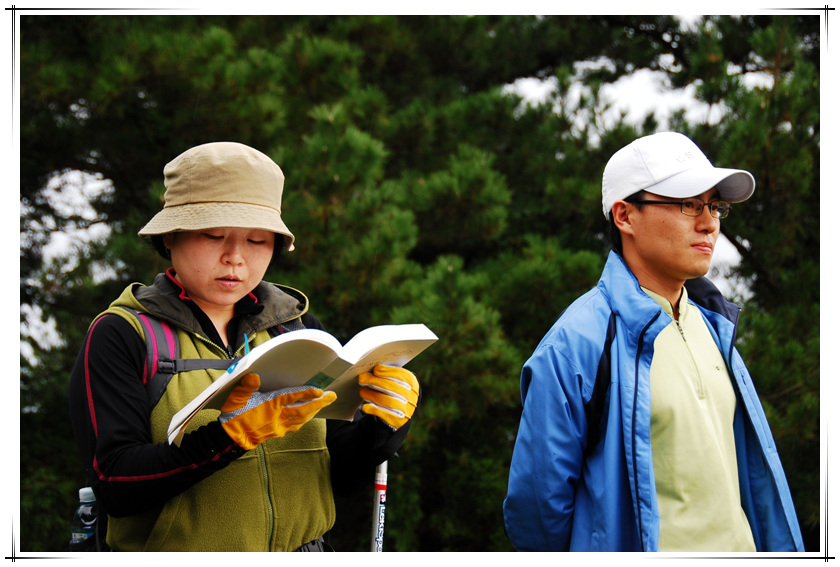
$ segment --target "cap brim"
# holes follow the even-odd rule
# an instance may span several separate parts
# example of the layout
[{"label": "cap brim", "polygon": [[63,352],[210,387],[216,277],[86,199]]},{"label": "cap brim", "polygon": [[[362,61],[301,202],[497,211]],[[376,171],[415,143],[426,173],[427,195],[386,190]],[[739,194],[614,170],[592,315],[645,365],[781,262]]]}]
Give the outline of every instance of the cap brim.
[{"label": "cap brim", "polygon": [[732,203],[745,201],[753,194],[755,187],[755,180],[749,172],[742,170],[712,167],[708,168],[686,170],[646,188],[645,191],[670,198],[682,198],[695,197],[714,187],[718,189],[721,198]]},{"label": "cap brim", "polygon": [[282,220],[277,211],[269,207],[240,203],[194,203],[185,205],[166,207],[154,216],[137,234],[144,236],[159,235],[179,231],[190,231],[214,228],[243,228],[265,230],[284,235],[286,243],[286,248],[290,251],[294,249],[294,236]]}]

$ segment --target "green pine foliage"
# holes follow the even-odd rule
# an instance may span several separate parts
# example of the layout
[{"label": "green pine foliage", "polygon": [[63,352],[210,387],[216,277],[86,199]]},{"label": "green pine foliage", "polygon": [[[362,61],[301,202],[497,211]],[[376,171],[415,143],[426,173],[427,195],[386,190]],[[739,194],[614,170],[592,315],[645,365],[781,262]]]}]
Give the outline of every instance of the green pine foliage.
[{"label": "green pine foliage", "polygon": [[[752,170],[759,184],[753,199],[736,206],[722,229],[744,258],[731,277],[749,286],[735,290],[744,306],[738,345],[752,373],[778,443],[809,551],[820,549],[819,326],[819,19],[814,16],[703,17],[687,30],[673,16],[435,16],[52,16],[23,14],[20,23],[21,123],[21,318],[34,306],[60,331],[60,345],[22,329],[21,340],[36,356],[21,358],[21,505],[19,550],[66,551],[71,516],[83,481],[69,425],[67,390],[71,370],[89,322],[132,281],[148,282],[168,264],[135,234],[163,204],[162,166],[192,145],[224,140],[246,143],[275,158],[287,176],[282,215],[296,236],[296,250],[282,253],[266,278],[299,289],[309,296],[312,310],[341,341],[372,324],[424,322],[442,339],[410,365],[422,384],[422,399],[408,439],[390,466],[384,549],[404,551],[510,551],[500,513],[520,410],[519,373],[523,363],[562,310],[598,280],[609,245],[599,197],[603,167],[612,152],[640,135],[669,127],[692,136],[715,164]],[[652,114],[638,124],[608,122],[604,87],[639,69],[660,70],[673,88],[693,87],[700,102],[725,112],[698,123],[677,111],[660,125]],[[78,170],[110,182],[88,217],[56,207],[45,189],[51,179]],[[332,542],[340,550],[368,550],[370,543],[371,494],[340,500]],[[86,244],[68,257],[47,263],[42,256],[51,235],[102,224],[111,228],[108,238]],[[528,105],[508,88],[523,77],[555,85],[542,102]]]}]

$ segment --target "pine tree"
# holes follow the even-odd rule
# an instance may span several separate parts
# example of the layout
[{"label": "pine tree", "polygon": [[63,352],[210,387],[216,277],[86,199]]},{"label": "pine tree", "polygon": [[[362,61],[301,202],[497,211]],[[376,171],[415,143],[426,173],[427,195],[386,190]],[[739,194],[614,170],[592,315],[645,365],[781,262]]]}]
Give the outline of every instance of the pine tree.
[{"label": "pine tree", "polygon": [[[815,283],[819,274],[819,86],[818,19],[798,16],[703,18],[695,30],[683,30],[672,16],[476,17],[56,16],[21,17],[21,310],[38,305],[60,330],[63,344],[50,348],[27,336],[37,361],[21,358],[21,550],[61,552],[81,475],[68,425],[66,394],[69,375],[88,323],[131,281],[148,282],[167,265],[135,235],[163,203],[162,166],[192,145],[221,139],[246,143],[271,156],[286,173],[283,216],[297,238],[295,252],[283,253],[266,279],[298,288],[310,297],[312,312],[342,340],[373,324],[424,321],[442,340],[412,363],[424,392],[407,442],[390,466],[385,550],[509,550],[500,516],[520,408],[518,378],[522,364],[563,308],[598,280],[608,246],[600,201],[600,176],[609,155],[636,137],[668,126],[693,136],[714,163],[753,170],[759,183],[755,196],[727,217],[724,232],[743,254],[738,276],[750,285],[739,345],[762,393],[811,550],[818,544],[819,293]],[[690,124],[678,113],[667,126],[650,117],[638,125],[605,123],[601,86],[644,68],[665,72],[675,87],[695,85],[702,101],[728,109],[720,123]],[[93,204],[93,218],[62,211],[48,198],[47,183],[77,170],[111,185]],[[341,549],[369,549],[370,497],[342,500],[332,541]],[[43,263],[42,253],[51,233],[107,223],[110,237],[84,245],[71,266]],[[543,104],[527,105],[508,86],[523,76],[557,85]],[[582,60],[603,62],[582,75],[587,95],[576,101],[570,91]],[[762,70],[774,78],[769,86],[749,89],[741,79]]]}]

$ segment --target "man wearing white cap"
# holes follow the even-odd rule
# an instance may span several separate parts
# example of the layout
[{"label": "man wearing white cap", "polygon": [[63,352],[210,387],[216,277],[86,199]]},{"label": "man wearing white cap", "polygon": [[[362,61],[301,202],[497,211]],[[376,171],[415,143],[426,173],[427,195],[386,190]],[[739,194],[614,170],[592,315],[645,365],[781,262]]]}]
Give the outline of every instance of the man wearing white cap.
[{"label": "man wearing white cap", "polygon": [[566,309],[525,364],[521,376],[523,411],[513,456],[504,513],[507,534],[517,551],[650,551],[699,552],[804,551],[802,539],[783,469],[750,375],[734,345],[739,308],[726,300],[706,277],[722,220],[730,213],[730,204],[748,199],[756,186],[752,175],[746,171],[714,167],[696,145],[681,133],[663,132],[638,139],[615,153],[606,166],[602,181],[603,212],[610,223],[613,246],[599,284]]}]

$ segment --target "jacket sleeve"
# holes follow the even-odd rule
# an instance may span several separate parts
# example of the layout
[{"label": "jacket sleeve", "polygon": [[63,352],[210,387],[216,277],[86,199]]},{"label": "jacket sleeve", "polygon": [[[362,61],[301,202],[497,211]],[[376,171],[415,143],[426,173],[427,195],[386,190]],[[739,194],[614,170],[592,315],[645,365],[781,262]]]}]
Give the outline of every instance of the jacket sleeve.
[{"label": "jacket sleeve", "polygon": [[331,480],[334,493],[341,496],[350,496],[363,490],[373,487],[376,466],[393,457],[406,437],[410,428],[411,420],[395,431],[377,417],[358,411],[352,422],[332,420],[327,420],[327,443],[330,454]]},{"label": "jacket sleeve", "polygon": [[69,396],[71,418],[81,460],[101,505],[113,516],[131,515],[152,509],[224,467],[243,453],[216,422],[206,425],[185,437],[180,447],[166,443],[154,443],[151,434],[151,410],[142,379],[146,353],[143,340],[127,321],[116,315],[106,315],[97,320],[91,327],[72,373]]},{"label": "jacket sleeve", "polygon": [[507,536],[518,551],[568,551],[570,546],[576,487],[581,475],[584,448],[586,441],[586,423],[581,374],[564,354],[550,344],[542,344],[525,364],[521,375],[523,411],[511,463],[507,496],[504,502],[504,519]]},{"label": "jacket sleeve", "polygon": [[[377,465],[395,456],[398,449],[406,438],[412,421],[395,431],[377,417],[357,411],[352,421],[327,420],[327,444],[330,455],[331,480],[334,493],[341,496],[349,496],[372,487]],[[321,322],[308,312],[300,319],[307,328],[325,329]]]}]

